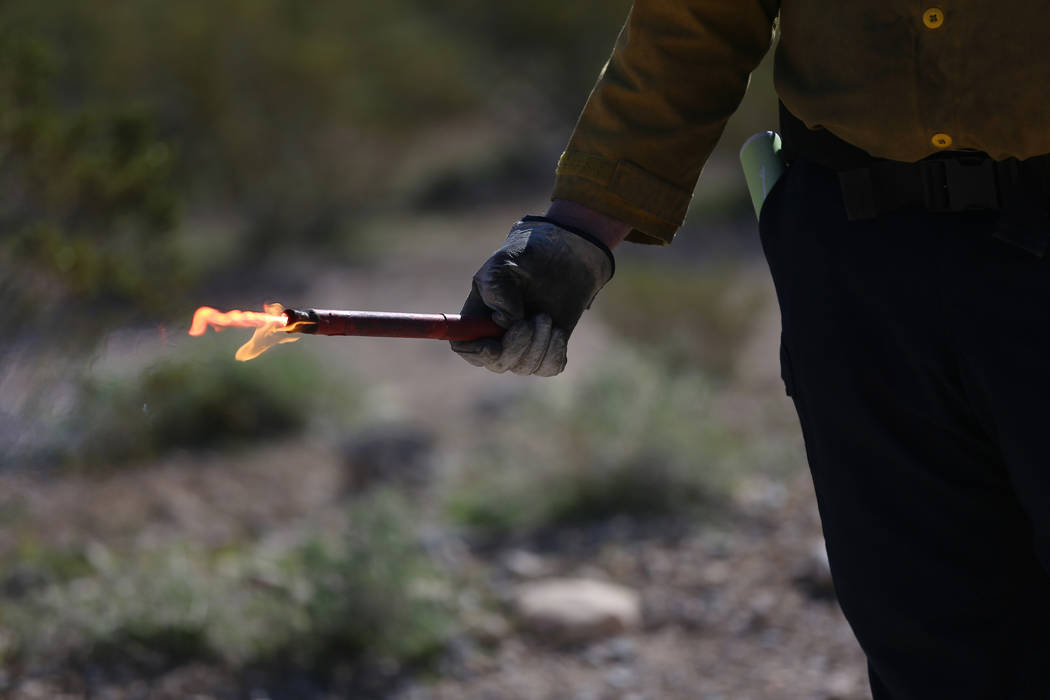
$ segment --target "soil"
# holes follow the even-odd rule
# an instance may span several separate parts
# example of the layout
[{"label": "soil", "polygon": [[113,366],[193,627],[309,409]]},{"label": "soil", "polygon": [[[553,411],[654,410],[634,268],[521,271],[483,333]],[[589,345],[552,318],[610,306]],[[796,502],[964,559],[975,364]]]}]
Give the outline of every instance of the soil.
[{"label": "soil", "polygon": [[[820,554],[823,544],[808,477],[803,473],[786,485],[756,481],[741,493],[735,514],[719,525],[675,536],[635,534],[626,522],[622,532],[603,542],[577,536],[575,544],[563,544],[564,552],[537,554],[545,574],[604,578],[635,587],[643,595],[645,628],[618,637],[575,648],[552,648],[535,638],[508,636],[490,649],[469,648],[446,671],[449,677],[404,689],[397,697],[414,700],[456,698],[693,698],[718,699],[801,698],[849,700],[869,697],[863,657],[838,608]],[[485,563],[500,576],[499,557]]]}]

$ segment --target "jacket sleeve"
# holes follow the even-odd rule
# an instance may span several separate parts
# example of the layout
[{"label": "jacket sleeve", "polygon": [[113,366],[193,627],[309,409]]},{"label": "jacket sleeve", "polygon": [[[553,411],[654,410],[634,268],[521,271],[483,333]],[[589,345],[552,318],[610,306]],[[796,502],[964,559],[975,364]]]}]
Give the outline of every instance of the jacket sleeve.
[{"label": "jacket sleeve", "polygon": [[700,171],[730,117],[744,96],[750,75],[770,46],[780,0],[636,0],[611,56],[589,98],[566,149],[558,163],[553,199],[569,199],[633,225],[628,241],[668,244],[683,220]]}]

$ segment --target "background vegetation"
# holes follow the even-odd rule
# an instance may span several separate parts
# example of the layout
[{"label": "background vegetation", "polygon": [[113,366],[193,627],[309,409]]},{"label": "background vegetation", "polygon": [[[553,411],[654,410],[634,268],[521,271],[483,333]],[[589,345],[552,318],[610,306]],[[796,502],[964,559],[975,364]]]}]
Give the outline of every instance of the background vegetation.
[{"label": "background vegetation", "polygon": [[[537,142],[552,143],[551,124],[564,124],[580,104],[624,15],[626,3],[430,3],[419,0],[367,3],[226,0],[222,2],[14,1],[0,7],[0,109],[0,149],[4,156],[4,281],[16,303],[5,308],[5,321],[23,326],[29,318],[43,324],[42,307],[61,305],[64,324],[71,301],[92,305],[92,319],[103,301],[125,314],[120,321],[176,311],[173,301],[204,287],[220,272],[241,282],[292,248],[300,256],[353,255],[353,231],[367,216],[416,201],[447,206],[472,200],[476,191],[515,185],[551,168],[525,156]],[[483,126],[449,158],[420,152],[457,122]],[[95,330],[109,327],[114,320],[106,317]]]},{"label": "background vegetation", "polygon": [[[292,249],[298,257],[354,256],[354,231],[382,211],[469,205],[548,185],[552,164],[625,16],[629,2],[509,2],[396,0],[382,3],[274,0],[96,2],[11,0],[0,7],[0,137],[5,195],[0,209],[5,235],[1,258],[6,295],[17,301],[3,309],[8,327],[44,323],[44,309],[61,305],[62,323],[69,323],[68,303],[90,304],[97,332],[115,321],[98,313],[100,305],[122,311],[121,322],[177,312],[175,300],[213,290],[216,278],[250,284]],[[734,126],[730,142],[769,118],[769,95],[764,93]],[[737,193],[730,208],[745,200]]]},{"label": "background vegetation", "polygon": [[537,384],[477,375],[442,348],[300,342],[243,365],[233,363],[234,333],[186,341],[185,327],[196,305],[254,308],[276,297],[454,311],[470,273],[524,208],[543,206],[556,158],[626,15],[630,1],[322,0],[8,0],[0,7],[0,405],[0,695],[45,683],[46,691],[88,695],[147,685],[157,698],[190,693],[158,690],[175,673],[204,674],[192,692],[249,695],[259,686],[273,697],[376,696],[414,679],[460,676],[464,659],[505,648],[506,576],[497,562],[508,547],[544,548],[561,534],[628,520],[679,534],[733,516],[739,486],[755,476],[782,481],[799,463],[793,425],[770,399],[779,389],[775,375],[744,387],[746,351],[769,308],[769,288],[756,280],[752,214],[734,154],[746,135],[772,126],[775,112],[767,63],[707,169],[681,242],[671,251],[624,251],[616,279],[595,307],[566,378]]}]

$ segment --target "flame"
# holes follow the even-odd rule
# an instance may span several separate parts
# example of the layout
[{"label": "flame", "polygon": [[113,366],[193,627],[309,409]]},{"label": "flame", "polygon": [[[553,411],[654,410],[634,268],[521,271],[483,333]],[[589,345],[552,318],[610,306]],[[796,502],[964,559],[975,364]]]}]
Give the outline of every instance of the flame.
[{"label": "flame", "polygon": [[[278,304],[270,304],[264,306],[266,313],[236,310],[221,312],[214,308],[205,306],[198,308],[194,314],[191,326],[188,332],[190,336],[200,336],[205,333],[209,325],[218,330],[225,327],[253,327],[260,328],[269,325],[276,327],[285,325],[287,319],[279,313],[284,309]],[[278,309],[277,313],[269,313],[274,308]]]},{"label": "flame", "polygon": [[287,333],[294,329],[296,324],[287,327],[287,318],[282,315],[283,308],[279,303],[264,304],[264,312],[233,310],[226,312],[221,312],[211,307],[199,307],[194,314],[189,333],[193,336],[199,336],[205,333],[209,325],[219,331],[228,326],[256,328],[252,338],[237,350],[235,357],[238,361],[246,361],[256,358],[271,347],[280,344],[299,341],[299,336],[291,336]]},{"label": "flame", "polygon": [[280,318],[280,324],[270,323],[258,327],[248,342],[239,348],[235,355],[235,359],[243,362],[256,358],[274,345],[299,341],[300,336],[289,336],[288,332],[294,329],[299,324],[286,325],[286,317],[282,316],[283,307],[277,303],[263,305],[267,313]]}]

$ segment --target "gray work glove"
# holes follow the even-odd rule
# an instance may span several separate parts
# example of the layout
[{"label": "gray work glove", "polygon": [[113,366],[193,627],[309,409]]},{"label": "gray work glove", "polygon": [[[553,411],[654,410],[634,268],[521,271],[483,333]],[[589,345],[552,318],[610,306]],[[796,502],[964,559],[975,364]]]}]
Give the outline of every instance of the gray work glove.
[{"label": "gray work glove", "polygon": [[461,311],[462,316],[491,316],[494,322],[508,330],[503,338],[472,341],[451,341],[452,349],[471,364],[501,373],[508,371],[525,375],[554,376],[565,368],[567,340],[582,314],[615,271],[612,252],[598,240],[581,231],[561,227],[541,217],[525,217],[513,226],[504,245],[491,256],[474,276],[472,290]]}]

